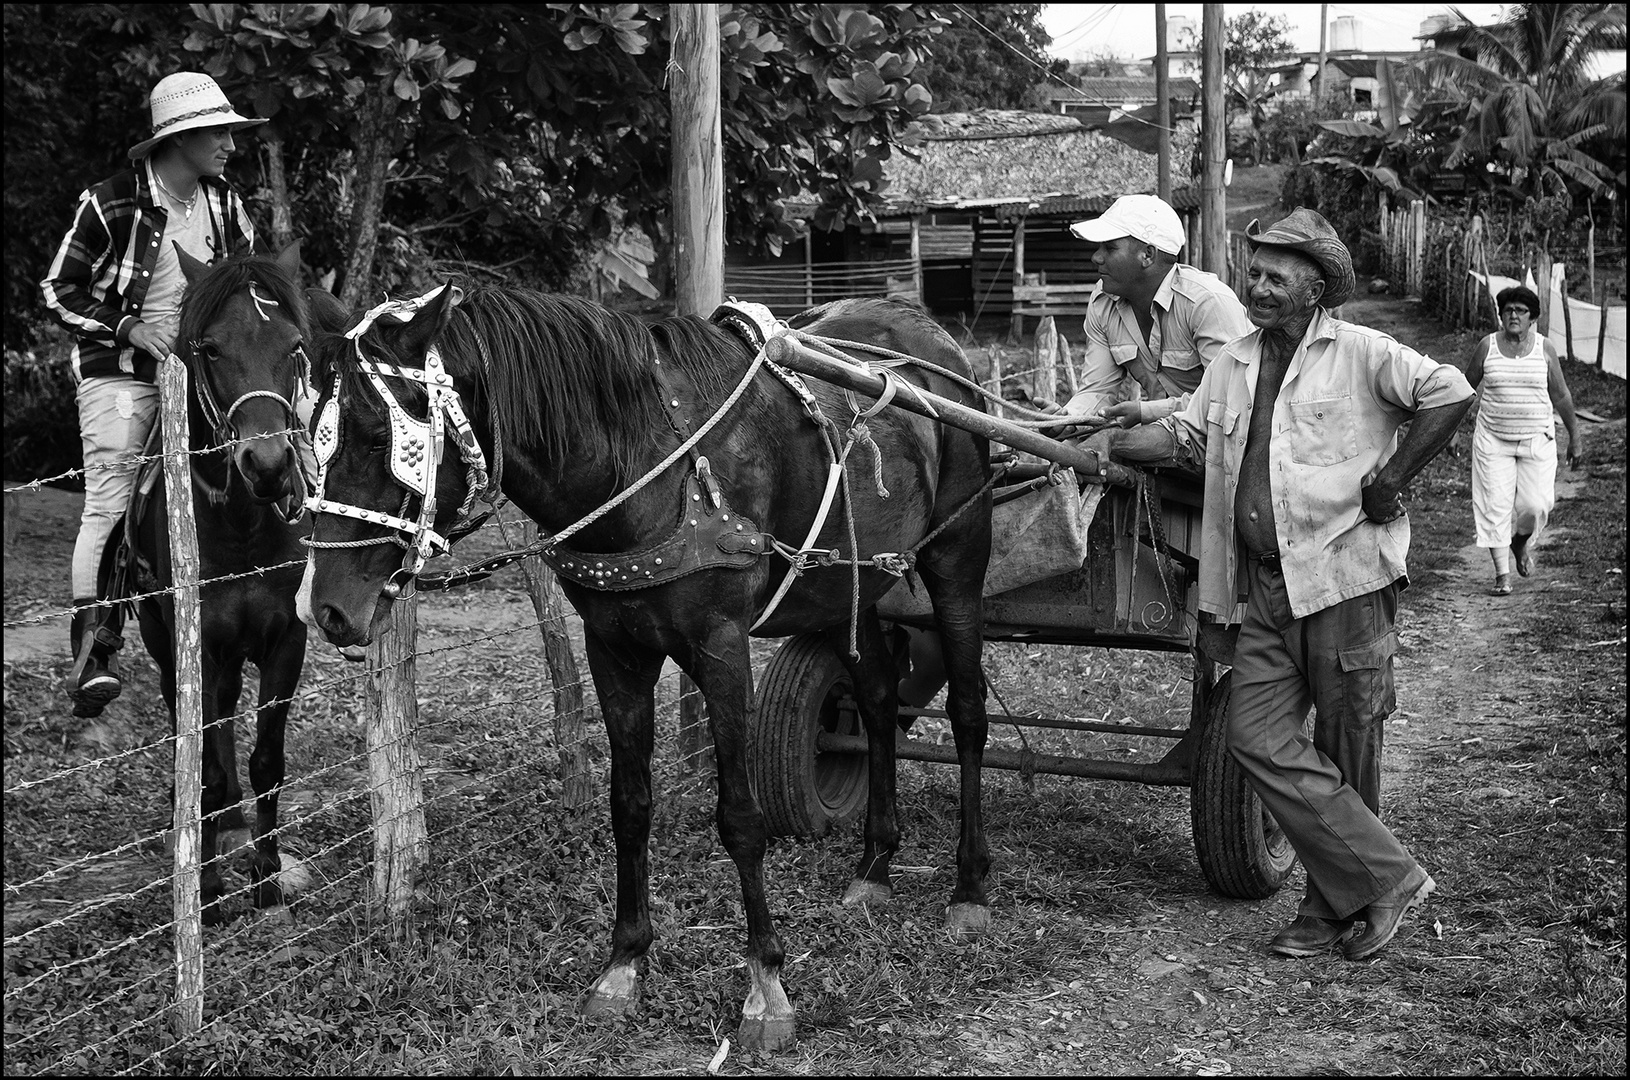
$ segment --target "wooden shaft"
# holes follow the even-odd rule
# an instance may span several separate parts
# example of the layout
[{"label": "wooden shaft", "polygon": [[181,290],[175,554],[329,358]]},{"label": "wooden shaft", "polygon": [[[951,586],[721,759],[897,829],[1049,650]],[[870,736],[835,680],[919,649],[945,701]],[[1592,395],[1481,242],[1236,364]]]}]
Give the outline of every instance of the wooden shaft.
[{"label": "wooden shaft", "polygon": [[[890,404],[1070,467],[1091,481],[1131,486],[1131,474],[1125,466],[1101,460],[1097,452],[1075,444],[1061,442],[1010,422],[920,389],[917,393],[897,392]],[[788,336],[773,337],[766,345],[768,359],[782,366],[877,399],[885,392],[885,379],[854,365],[817,352]]]}]

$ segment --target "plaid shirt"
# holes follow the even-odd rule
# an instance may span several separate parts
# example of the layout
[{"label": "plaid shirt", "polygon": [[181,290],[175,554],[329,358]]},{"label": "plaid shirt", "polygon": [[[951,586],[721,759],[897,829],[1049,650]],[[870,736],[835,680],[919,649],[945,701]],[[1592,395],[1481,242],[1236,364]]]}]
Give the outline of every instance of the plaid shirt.
[{"label": "plaid shirt", "polygon": [[[125,374],[144,382],[156,382],[157,360],[130,344],[129,333],[140,319],[167,219],[167,210],[155,201],[150,159],[83,191],[71,225],[41,285],[47,309],[76,339],[72,352],[74,381]],[[201,178],[206,212],[210,214],[216,258],[254,249],[254,228],[237,194],[221,180]]]}]

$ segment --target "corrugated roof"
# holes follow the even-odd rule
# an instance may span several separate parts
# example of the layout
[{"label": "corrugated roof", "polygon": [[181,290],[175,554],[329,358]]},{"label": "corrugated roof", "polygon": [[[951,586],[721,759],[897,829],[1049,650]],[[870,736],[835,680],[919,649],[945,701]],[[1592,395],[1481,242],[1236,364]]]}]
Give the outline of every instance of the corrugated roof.
[{"label": "corrugated roof", "polygon": [[[1140,103],[1155,100],[1157,83],[1154,78],[1099,76],[1085,76],[1080,78],[1080,88],[1054,86],[1050,89],[1049,100],[1055,102],[1062,100],[1088,101],[1117,106],[1131,99]],[[1169,79],[1168,92],[1171,97],[1190,99],[1200,96],[1200,85],[1192,78],[1187,76]]]}]

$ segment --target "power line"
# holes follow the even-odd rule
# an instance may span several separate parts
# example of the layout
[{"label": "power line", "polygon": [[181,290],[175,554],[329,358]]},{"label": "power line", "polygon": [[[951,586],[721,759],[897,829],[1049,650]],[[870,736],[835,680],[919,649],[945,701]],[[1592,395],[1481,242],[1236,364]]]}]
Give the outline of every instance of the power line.
[{"label": "power line", "polygon": [[1090,33],[1098,29],[1115,11],[1117,4],[1110,4],[1102,6],[1079,25],[1054,43],[1057,48],[1061,49],[1065,48],[1064,39],[1071,39],[1070,43],[1071,47],[1077,44]]},{"label": "power line", "polygon": [[[1041,72],[1044,79],[1073,92],[1084,101],[1118,110],[1121,104],[1088,94],[1080,87],[1072,86],[1058,78],[1043,64],[999,35],[980,21],[963,5],[959,3],[952,5],[973,24],[983,31],[991,38],[1014,53]],[[1122,118],[1171,134],[1176,130],[1172,128],[1163,128],[1157,123],[1127,113]]]}]

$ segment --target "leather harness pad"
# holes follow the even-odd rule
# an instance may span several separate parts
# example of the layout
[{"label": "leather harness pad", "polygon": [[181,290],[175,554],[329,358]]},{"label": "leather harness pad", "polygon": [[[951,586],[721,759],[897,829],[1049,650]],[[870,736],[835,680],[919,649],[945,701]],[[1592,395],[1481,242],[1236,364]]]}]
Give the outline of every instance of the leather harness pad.
[{"label": "leather harness pad", "polygon": [[[674,531],[663,541],[635,552],[603,553],[584,552],[562,545],[543,551],[540,556],[563,578],[587,587],[604,591],[627,591],[653,587],[702,570],[751,568],[772,544],[753,521],[735,512],[719,491],[704,459],[692,452],[692,467],[685,472],[680,516]],[[732,302],[720,306],[711,319],[739,336],[756,352],[775,325],[768,307]],[[659,365],[653,370],[675,431],[682,440],[692,431],[688,413],[692,402],[676,390]]]},{"label": "leather harness pad", "polygon": [[587,552],[561,546],[542,552],[542,558],[563,578],[591,588],[608,591],[624,591],[653,587],[704,569],[745,569],[755,565],[769,543],[754,523],[733,511],[725,500],[715,509],[703,493],[694,473],[686,472],[682,513],[674,532],[667,539],[639,551],[606,554]]}]

